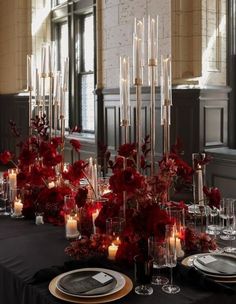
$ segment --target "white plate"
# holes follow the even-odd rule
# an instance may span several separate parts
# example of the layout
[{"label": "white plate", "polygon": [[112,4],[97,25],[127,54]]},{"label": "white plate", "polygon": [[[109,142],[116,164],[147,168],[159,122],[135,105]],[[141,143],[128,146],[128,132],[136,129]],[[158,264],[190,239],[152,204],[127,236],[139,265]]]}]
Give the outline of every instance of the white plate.
[{"label": "white plate", "polygon": [[[198,269],[208,274],[215,275],[219,277],[235,277],[236,275],[236,257],[231,255],[223,254],[214,254],[211,253],[203,255],[200,257],[196,257],[193,261],[193,265]],[[207,257],[214,258],[214,261],[206,264],[200,262],[200,259],[209,258]]]},{"label": "white plate", "polygon": [[[79,269],[67,272],[60,275],[58,277],[56,281],[56,288],[61,292],[67,295],[80,298],[95,298],[107,296],[115,293],[121,290],[125,285],[125,279],[121,273],[109,269],[99,268],[82,268],[84,269]],[[78,272],[84,272],[86,271],[92,271],[103,272],[109,274],[115,278],[116,280],[116,285],[113,289],[108,292],[104,294],[92,295],[78,295],[67,292],[63,289],[59,287],[61,286],[58,284],[61,278],[62,278],[70,274]]]}]

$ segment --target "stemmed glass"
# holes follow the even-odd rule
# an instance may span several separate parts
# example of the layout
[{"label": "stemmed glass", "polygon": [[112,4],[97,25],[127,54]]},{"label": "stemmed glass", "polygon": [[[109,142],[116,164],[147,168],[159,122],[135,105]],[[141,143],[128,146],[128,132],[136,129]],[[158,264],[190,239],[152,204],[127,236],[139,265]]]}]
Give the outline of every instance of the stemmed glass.
[{"label": "stemmed glass", "polygon": [[142,254],[139,254],[134,257],[134,268],[135,280],[138,285],[139,283],[139,285],[135,287],[135,292],[139,295],[151,295],[153,292],[153,288],[149,285],[151,282],[153,266],[153,257]]},{"label": "stemmed glass", "polygon": [[[159,239],[155,237],[149,237],[148,242],[148,249],[149,255],[153,257],[154,260],[153,265],[153,270],[155,270],[155,269],[159,270],[162,268],[166,267],[166,242]],[[163,285],[168,283],[170,281],[165,277],[157,274],[153,274],[152,278],[151,283],[155,285]]]},{"label": "stemmed glass", "polygon": [[171,294],[175,294],[179,292],[180,290],[179,286],[173,284],[173,269],[177,264],[177,260],[176,241],[176,226],[174,225],[166,225],[166,232],[165,236],[166,246],[166,266],[170,268],[170,283],[162,286],[162,290],[166,293]]},{"label": "stemmed glass", "polygon": [[236,231],[236,227],[235,206],[236,202],[234,199],[230,198],[225,198],[221,200],[220,209],[220,213],[222,229],[222,233],[220,236],[221,239],[230,241],[230,246],[224,248],[224,252],[232,253],[236,252],[236,248],[232,247],[232,241],[235,240]]},{"label": "stemmed glass", "polygon": [[[207,206],[206,211],[206,232],[212,239],[216,241],[216,237],[221,233],[220,216],[219,208],[218,210],[214,205],[213,207]],[[217,246],[215,249],[209,250],[209,252],[218,253],[224,252],[223,251],[222,247],[221,249],[217,244]]]}]

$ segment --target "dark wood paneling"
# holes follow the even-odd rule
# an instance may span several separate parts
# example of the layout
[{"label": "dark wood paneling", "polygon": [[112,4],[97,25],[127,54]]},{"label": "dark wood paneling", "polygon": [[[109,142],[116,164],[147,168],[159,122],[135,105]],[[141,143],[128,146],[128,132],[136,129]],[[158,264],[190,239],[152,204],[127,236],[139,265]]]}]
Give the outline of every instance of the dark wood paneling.
[{"label": "dark wood paneling", "polygon": [[222,145],[226,145],[226,143],[224,139],[224,108],[220,107],[206,106],[204,108],[204,123],[205,127],[204,140],[204,145],[207,147],[219,145],[222,146]]},{"label": "dark wood paneling", "polygon": [[109,150],[117,150],[118,146],[117,145],[117,133],[119,129],[119,125],[117,121],[117,115],[118,108],[114,106],[109,106],[105,108],[105,131],[107,136],[106,136]]}]

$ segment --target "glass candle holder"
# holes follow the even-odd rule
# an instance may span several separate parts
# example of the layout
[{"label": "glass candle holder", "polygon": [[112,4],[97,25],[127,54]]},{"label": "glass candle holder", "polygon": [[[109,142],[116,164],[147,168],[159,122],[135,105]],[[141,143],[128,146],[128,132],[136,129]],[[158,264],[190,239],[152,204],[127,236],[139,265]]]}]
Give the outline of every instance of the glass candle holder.
[{"label": "glass candle holder", "polygon": [[24,217],[22,212],[23,212],[24,197],[22,189],[16,188],[12,188],[10,189],[11,203],[11,209],[12,209],[11,213],[11,217],[14,218],[22,218]]},{"label": "glass candle holder", "polygon": [[112,237],[113,241],[117,241],[120,237],[122,232],[123,232],[125,225],[125,219],[120,217],[114,217],[112,218],[108,218],[106,221],[106,234]]},{"label": "glass candle holder", "polygon": [[80,237],[80,233],[78,229],[78,219],[77,215],[69,215],[69,214],[65,216],[65,228],[66,238],[70,240],[77,239]]}]

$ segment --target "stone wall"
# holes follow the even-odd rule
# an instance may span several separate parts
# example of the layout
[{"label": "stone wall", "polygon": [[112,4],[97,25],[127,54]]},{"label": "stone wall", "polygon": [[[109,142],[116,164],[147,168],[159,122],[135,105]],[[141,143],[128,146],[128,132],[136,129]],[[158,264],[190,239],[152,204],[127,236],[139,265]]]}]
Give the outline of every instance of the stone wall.
[{"label": "stone wall", "polygon": [[226,0],[197,0],[193,1],[185,0],[172,0],[172,46],[173,68],[173,78],[175,83],[179,84],[190,83],[197,84],[201,86],[210,85],[226,85]]},{"label": "stone wall", "polygon": [[[106,88],[114,88],[119,86],[119,61],[120,55],[128,55],[130,58],[132,67],[132,41],[134,17],[140,18],[145,17],[149,14],[154,16],[159,14],[159,56],[162,54],[171,54],[171,0],[164,0],[166,1],[158,0],[102,0],[101,10],[102,8],[103,38],[102,45],[103,55],[102,53],[103,61],[103,86]],[[147,66],[144,72],[144,82],[147,82]],[[146,37],[146,45],[145,49],[147,50],[147,34]]]},{"label": "stone wall", "polygon": [[29,25],[31,21],[31,0],[12,0],[10,1],[0,0],[0,10],[1,14],[0,23],[0,94],[20,92],[26,88],[26,55],[31,49],[31,35]]}]

